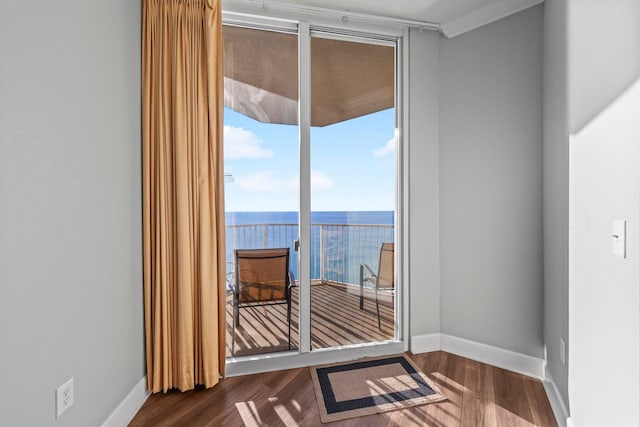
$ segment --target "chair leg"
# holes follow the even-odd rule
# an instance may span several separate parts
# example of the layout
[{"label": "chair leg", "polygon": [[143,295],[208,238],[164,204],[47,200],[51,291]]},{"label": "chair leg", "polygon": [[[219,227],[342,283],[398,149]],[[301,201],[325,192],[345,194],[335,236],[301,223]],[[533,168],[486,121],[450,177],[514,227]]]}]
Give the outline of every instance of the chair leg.
[{"label": "chair leg", "polygon": [[[235,336],[236,324],[235,320],[233,321],[232,322],[232,348],[231,350],[232,356],[235,356]],[[235,307],[234,310],[235,312]]]},{"label": "chair leg", "polygon": [[288,302],[287,312],[288,330],[288,348],[290,351],[291,347],[291,299],[289,299]]},{"label": "chair leg", "polygon": [[364,269],[363,265],[360,265],[360,278],[359,282],[360,288],[360,309],[363,310],[363,277]]},{"label": "chair leg", "polygon": [[239,303],[237,299],[234,299],[234,322],[235,326],[240,326],[239,306]]},{"label": "chair leg", "polygon": [[236,327],[239,327],[239,304],[238,299],[236,294],[234,294],[233,307],[233,318],[232,322],[233,326],[232,331],[232,356],[235,356],[235,343]]},{"label": "chair leg", "polygon": [[381,329],[380,313],[379,308],[378,293],[378,289],[376,286],[375,296],[376,294],[376,306],[378,322],[378,326],[381,331]]}]

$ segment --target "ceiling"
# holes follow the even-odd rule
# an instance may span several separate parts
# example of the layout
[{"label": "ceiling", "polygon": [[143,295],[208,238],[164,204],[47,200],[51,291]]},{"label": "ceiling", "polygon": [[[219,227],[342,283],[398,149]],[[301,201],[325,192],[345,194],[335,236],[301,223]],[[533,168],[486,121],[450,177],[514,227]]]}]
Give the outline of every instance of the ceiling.
[{"label": "ceiling", "polygon": [[[321,8],[383,16],[388,17],[423,21],[438,24],[446,37],[453,37],[541,3],[544,0],[391,0],[265,0],[266,3],[273,3],[311,6]],[[237,3],[238,0],[227,0],[223,3]]]},{"label": "ceiling", "polygon": [[[224,102],[225,106],[263,123],[298,124],[298,38],[294,34],[225,25],[223,29],[224,77]],[[311,41],[311,121],[311,126],[325,126],[394,107],[395,101],[395,47],[327,38],[313,37]]]}]

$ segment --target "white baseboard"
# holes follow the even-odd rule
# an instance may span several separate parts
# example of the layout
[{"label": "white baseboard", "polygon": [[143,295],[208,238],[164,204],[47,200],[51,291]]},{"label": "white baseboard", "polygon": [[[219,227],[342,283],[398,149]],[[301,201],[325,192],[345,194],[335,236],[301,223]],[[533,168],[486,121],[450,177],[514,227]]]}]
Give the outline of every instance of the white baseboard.
[{"label": "white baseboard", "polygon": [[540,379],[544,379],[544,360],[542,359],[492,346],[444,334],[436,334],[419,335],[411,338],[411,351],[416,353],[441,350],[484,363],[511,371]]},{"label": "white baseboard", "polygon": [[568,412],[566,406],[557,386],[547,366],[545,364],[545,377],[543,381],[544,387],[552,408],[557,423],[559,427],[570,427],[572,424],[568,416]]},{"label": "white baseboard", "polygon": [[544,379],[544,359],[538,358],[485,344],[444,334],[441,334],[441,350],[455,354],[511,371],[540,379]]},{"label": "white baseboard", "polygon": [[150,394],[146,388],[147,377],[145,376],[134,386],[128,394],[118,405],[104,422],[101,427],[126,427],[142,406]]},{"label": "white baseboard", "polygon": [[568,416],[568,411],[559,391],[543,359],[456,337],[445,334],[435,333],[411,337],[411,344],[410,348],[413,353],[420,353],[441,350],[484,363],[518,373],[539,379],[542,381],[544,387],[559,427],[572,427],[571,420]]},{"label": "white baseboard", "polygon": [[416,336],[411,337],[410,342],[410,351],[413,353],[423,353],[428,352],[437,351],[441,349],[440,333],[431,333],[433,334],[428,334]]}]

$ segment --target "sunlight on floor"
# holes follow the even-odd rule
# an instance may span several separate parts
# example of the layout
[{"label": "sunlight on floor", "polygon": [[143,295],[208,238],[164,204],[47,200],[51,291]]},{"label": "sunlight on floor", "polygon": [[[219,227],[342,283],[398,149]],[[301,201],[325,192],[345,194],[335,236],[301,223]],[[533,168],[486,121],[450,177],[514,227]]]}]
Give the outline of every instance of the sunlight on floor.
[{"label": "sunlight on floor", "polygon": [[445,388],[449,388],[453,390],[457,394],[462,395],[462,393],[471,391],[469,389],[448,377],[438,372],[434,372],[429,374],[430,377],[436,379],[437,385]]},{"label": "sunlight on floor", "polygon": [[247,427],[259,426],[263,425],[261,420],[254,401],[249,401],[247,402],[239,402],[235,404],[237,410],[244,423]]}]

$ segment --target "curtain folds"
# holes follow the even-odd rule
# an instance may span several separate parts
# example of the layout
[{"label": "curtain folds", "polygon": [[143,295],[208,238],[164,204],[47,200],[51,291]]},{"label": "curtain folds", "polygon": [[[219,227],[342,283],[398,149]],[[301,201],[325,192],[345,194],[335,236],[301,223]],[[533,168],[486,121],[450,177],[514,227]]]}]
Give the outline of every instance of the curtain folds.
[{"label": "curtain folds", "polygon": [[222,135],[223,89],[221,5],[219,0],[143,0],[142,59],[143,224],[144,240],[144,304],[147,380],[148,389],[155,392],[176,388],[185,391],[199,384],[210,387],[218,383],[220,375],[224,375],[225,349],[225,250]]}]

